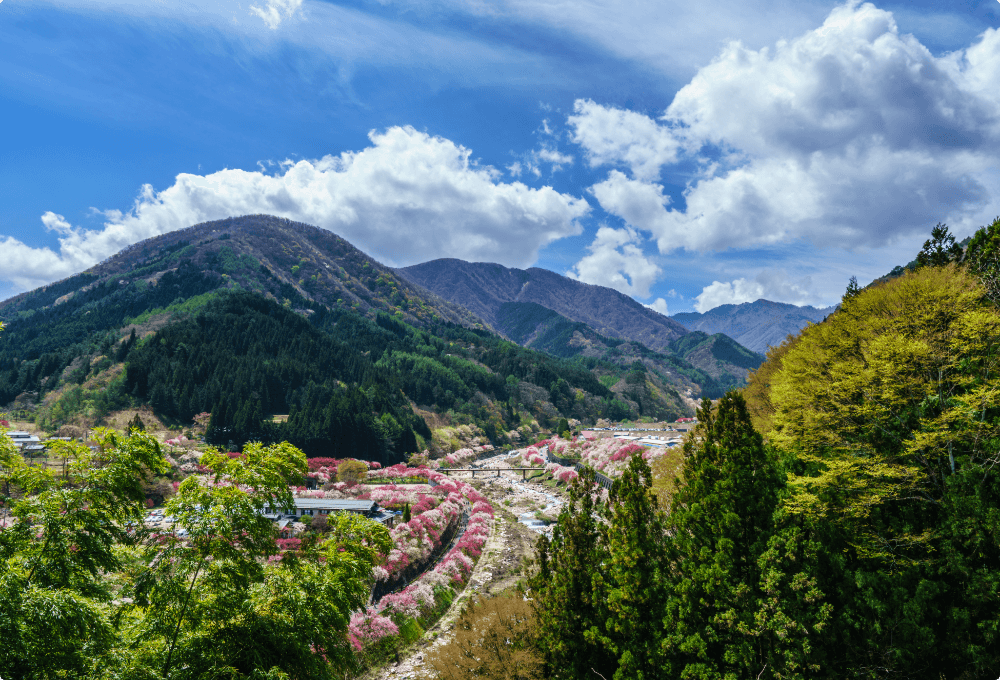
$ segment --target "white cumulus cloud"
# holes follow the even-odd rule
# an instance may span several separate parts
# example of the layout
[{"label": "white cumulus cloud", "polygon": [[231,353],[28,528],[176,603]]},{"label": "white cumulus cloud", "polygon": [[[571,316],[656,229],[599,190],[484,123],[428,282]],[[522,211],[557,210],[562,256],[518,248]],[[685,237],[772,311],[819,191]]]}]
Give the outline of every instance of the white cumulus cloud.
[{"label": "white cumulus cloud", "polygon": [[617,229],[603,226],[598,229],[595,239],[588,248],[590,254],[583,257],[566,276],[586,283],[611,287],[625,294],[642,298],[649,297],[649,289],[661,273],[661,269],[645,256],[639,245],[641,238],[635,231],[628,229]]},{"label": "white cumulus cloud", "polygon": [[646,307],[653,310],[658,312],[666,316],[668,315],[668,306],[666,300],[661,297],[656,299],[653,303],[644,305]]},{"label": "white cumulus cloud", "polygon": [[267,0],[265,6],[251,5],[250,12],[259,17],[273,30],[278,28],[278,27],[284,19],[292,17],[295,13],[301,7],[303,0]]},{"label": "white cumulus cloud", "polygon": [[811,304],[815,296],[811,289],[811,280],[807,277],[799,281],[791,281],[784,270],[763,270],[754,279],[740,278],[727,282],[714,281],[703,289],[701,293],[695,297],[695,309],[702,313],[724,304],[738,304],[764,299],[799,305]]},{"label": "white cumulus cloud", "polygon": [[129,211],[105,210],[106,223],[98,231],[75,228],[62,217],[48,212],[42,219],[46,227],[59,233],[59,249],[33,248],[8,237],[3,243],[4,258],[0,265],[0,277],[23,288],[57,279],[86,268],[136,241],[206,221],[237,215],[267,213],[333,230],[365,251],[393,265],[402,266],[440,257],[496,262],[517,268],[533,265],[539,249],[552,241],[581,232],[578,220],[590,211],[587,201],[544,187],[535,190],[519,182],[502,183],[498,170],[473,162],[470,149],[407,127],[394,127],[380,133],[370,133],[371,147],[317,160],[285,161],[277,174],[229,169],[205,175],[178,174],[173,185],[159,192],[146,185]]},{"label": "white cumulus cloud", "polygon": [[[662,253],[681,247],[704,251],[807,240],[819,247],[882,247],[946,221],[969,229],[1000,201],[991,191],[990,175],[1000,163],[1000,31],[990,29],[967,49],[937,58],[913,36],[900,34],[891,13],[854,1],[834,9],[822,25],[790,41],[780,41],[771,49],[752,50],[735,41],[679,91],[661,120],[580,100],[571,119],[576,140],[593,163],[626,167],[630,176],[616,169],[591,190],[605,210],[655,238]],[[673,206],[656,180],[661,165],[690,160],[702,170],[685,188],[685,206]]]},{"label": "white cumulus cloud", "polygon": [[612,107],[605,107],[588,100],[577,100],[574,105],[574,114],[568,117],[568,123],[573,128],[572,139],[585,149],[591,167],[607,164],[620,164],[629,167],[634,176],[645,179],[654,179],[659,175],[660,167],[677,159],[679,143],[671,130],[642,114]]}]

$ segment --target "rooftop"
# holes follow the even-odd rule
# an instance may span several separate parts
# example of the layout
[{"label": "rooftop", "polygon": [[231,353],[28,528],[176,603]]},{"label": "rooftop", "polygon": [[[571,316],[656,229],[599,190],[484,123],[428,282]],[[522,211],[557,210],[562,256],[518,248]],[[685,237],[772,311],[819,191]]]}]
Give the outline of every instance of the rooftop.
[{"label": "rooftop", "polygon": [[327,509],[337,511],[370,512],[377,508],[377,502],[370,500],[353,500],[337,499],[315,498],[297,498],[294,499],[297,508],[308,509]]}]

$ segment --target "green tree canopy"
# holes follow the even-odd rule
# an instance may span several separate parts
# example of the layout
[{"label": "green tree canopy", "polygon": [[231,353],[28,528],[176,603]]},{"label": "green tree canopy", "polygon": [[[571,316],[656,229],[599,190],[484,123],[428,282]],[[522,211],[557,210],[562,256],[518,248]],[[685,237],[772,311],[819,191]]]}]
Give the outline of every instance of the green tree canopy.
[{"label": "green tree canopy", "polygon": [[356,659],[347,637],[350,614],[367,603],[373,567],[392,546],[387,529],[372,520],[346,513],[332,517],[323,541],[306,541],[297,552],[279,553],[274,525],[264,513],[293,506],[288,484],[298,484],[306,470],[304,454],[288,444],[249,444],[238,457],[210,450],[200,461],[211,471],[207,478],[188,477],[167,505],[178,529],[167,535],[143,529],[144,481],[166,467],[158,444],[146,434],[135,430],[126,438],[101,429],[96,450],[71,442],[56,444],[69,462],[66,475],[24,463],[7,437],[0,437],[0,484],[4,494],[0,515],[8,526],[0,532],[0,678],[98,677],[105,678],[246,678],[283,677],[340,678]]},{"label": "green tree canopy", "polygon": [[686,441],[682,482],[673,497],[670,519],[671,592],[665,608],[663,646],[675,670],[684,678],[753,677],[800,678],[818,670],[816,649],[808,640],[822,629],[830,613],[810,571],[796,527],[781,524],[777,513],[784,490],[784,477],[774,450],[766,447],[753,426],[742,394],[728,393],[715,407],[706,399],[698,412],[699,424],[694,435]]},{"label": "green tree canopy", "polygon": [[819,535],[831,558],[822,587],[836,611],[829,633],[839,641],[837,666],[846,669],[882,667],[893,673],[949,677],[989,677],[997,672],[1000,592],[996,569],[1000,564],[1000,490],[995,470],[1000,456],[1000,352],[1000,314],[975,274],[954,265],[922,268],[862,292],[823,323],[808,328],[782,351],[779,364],[754,398],[771,406],[769,440],[791,456],[790,495],[782,507]]}]

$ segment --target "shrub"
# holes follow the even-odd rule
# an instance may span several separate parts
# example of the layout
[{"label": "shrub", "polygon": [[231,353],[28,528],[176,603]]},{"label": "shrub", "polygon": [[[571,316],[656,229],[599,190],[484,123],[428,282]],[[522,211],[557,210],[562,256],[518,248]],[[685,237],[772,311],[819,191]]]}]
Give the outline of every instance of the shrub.
[{"label": "shrub", "polygon": [[535,646],[536,634],[535,616],[531,605],[518,593],[499,596],[470,604],[462,614],[456,625],[453,639],[430,654],[427,661],[444,680],[458,680],[488,678],[522,680],[542,678],[543,660]]},{"label": "shrub", "polygon": [[355,460],[345,460],[338,465],[337,472],[337,478],[339,482],[359,483],[365,480],[367,476],[368,467],[365,463]]}]

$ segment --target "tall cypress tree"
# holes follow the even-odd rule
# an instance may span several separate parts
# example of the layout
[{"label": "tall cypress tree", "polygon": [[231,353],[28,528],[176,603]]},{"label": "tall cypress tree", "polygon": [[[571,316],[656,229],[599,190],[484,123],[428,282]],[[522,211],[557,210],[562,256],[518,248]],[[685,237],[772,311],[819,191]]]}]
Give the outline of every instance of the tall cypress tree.
[{"label": "tall cypress tree", "polygon": [[758,676],[770,664],[767,637],[755,615],[764,606],[763,573],[759,560],[767,551],[769,541],[775,533],[774,517],[783,483],[775,455],[764,446],[761,436],[754,430],[742,395],[730,392],[721,399],[716,411],[706,398],[698,413],[699,427],[686,443],[683,482],[673,497],[670,524],[673,536],[670,542],[671,590],[664,619],[663,649],[684,678],[788,677],[774,672],[784,672],[771,666],[771,672]]},{"label": "tall cypress tree", "polygon": [[608,650],[617,657],[616,680],[645,680],[672,676],[669,660],[664,656],[661,644],[663,633],[661,614],[667,593],[669,565],[666,555],[667,535],[665,514],[659,509],[657,497],[652,491],[652,471],[640,452],[634,452],[628,467],[614,483],[604,514],[606,521],[601,527],[603,542],[607,547],[608,557],[598,574],[599,590],[606,592],[608,611],[607,634],[603,641]]},{"label": "tall cypress tree", "polygon": [[564,507],[550,541],[543,535],[538,542],[539,572],[529,581],[538,618],[539,644],[545,658],[548,678],[570,679],[602,676],[610,680],[617,666],[614,655],[608,651],[605,642],[608,638],[606,624],[608,617],[607,596],[598,573],[606,564],[609,558],[606,544],[602,541],[599,517],[598,494],[592,470],[586,468],[570,489],[570,500]]}]

